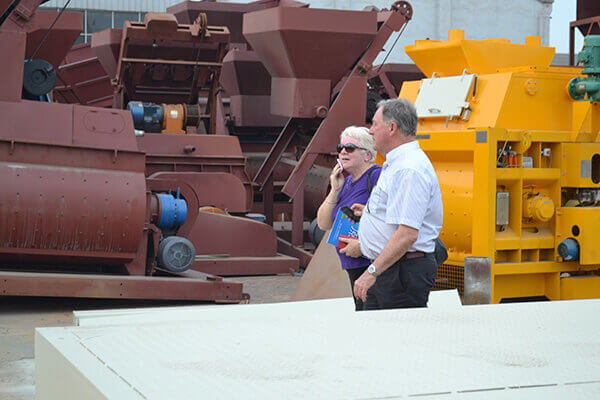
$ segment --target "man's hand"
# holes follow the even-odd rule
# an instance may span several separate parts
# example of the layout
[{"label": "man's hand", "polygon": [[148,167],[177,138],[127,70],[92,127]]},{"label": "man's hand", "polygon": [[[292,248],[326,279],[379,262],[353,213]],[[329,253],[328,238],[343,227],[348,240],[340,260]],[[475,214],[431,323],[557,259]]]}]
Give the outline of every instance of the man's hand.
[{"label": "man's hand", "polygon": [[355,281],[353,291],[356,298],[360,299],[365,303],[367,299],[367,292],[374,284],[377,279],[366,271]]},{"label": "man's hand", "polygon": [[340,253],[344,254],[347,256],[355,258],[362,256],[362,253],[360,248],[360,244],[358,239],[344,238],[339,237],[339,241],[346,243],[347,243],[347,246],[340,250]]},{"label": "man's hand", "polygon": [[355,203],[350,207],[354,214],[355,215],[359,217],[362,216],[365,205],[359,204],[360,203]]}]

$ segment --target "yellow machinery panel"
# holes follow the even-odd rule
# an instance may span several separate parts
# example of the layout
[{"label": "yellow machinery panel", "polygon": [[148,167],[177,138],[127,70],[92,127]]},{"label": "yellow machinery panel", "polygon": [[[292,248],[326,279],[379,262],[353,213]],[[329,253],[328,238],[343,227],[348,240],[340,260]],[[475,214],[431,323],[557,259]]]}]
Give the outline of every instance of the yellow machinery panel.
[{"label": "yellow machinery panel", "polygon": [[600,276],[586,275],[580,276],[568,277],[561,279],[561,285],[560,289],[561,295],[561,299],[580,299],[595,298],[600,290]]},{"label": "yellow machinery panel", "polygon": [[560,239],[574,238],[578,241],[580,248],[580,252],[579,263],[583,265],[591,265],[596,266],[600,264],[600,247],[598,238],[600,238],[600,209],[593,207],[564,207],[560,208],[559,223],[556,236]]},{"label": "yellow machinery panel", "polygon": [[565,162],[564,174],[562,177],[561,185],[568,187],[586,188],[600,187],[600,143],[565,143],[563,146],[563,152],[562,156]]},{"label": "yellow machinery panel", "polygon": [[[573,100],[567,89],[572,79],[581,76],[581,69],[550,67],[554,49],[541,46],[539,38],[527,38],[525,46],[503,40],[465,41],[463,31],[450,31],[448,42],[419,41],[405,51],[427,76],[424,80],[404,83],[399,96],[415,103],[419,117],[418,133],[421,147],[429,156],[438,174],[444,206],[444,223],[440,237],[449,250],[449,260],[439,270],[437,286],[441,288],[458,287],[462,294],[464,286],[473,282],[472,278],[466,279],[465,260],[488,260],[487,277],[488,293],[477,293],[475,298],[497,303],[503,300],[544,296],[551,299],[600,297],[600,286],[596,277],[600,262],[600,245],[594,241],[600,228],[600,110],[597,103]],[[588,276],[591,280],[582,280],[580,276]]]}]

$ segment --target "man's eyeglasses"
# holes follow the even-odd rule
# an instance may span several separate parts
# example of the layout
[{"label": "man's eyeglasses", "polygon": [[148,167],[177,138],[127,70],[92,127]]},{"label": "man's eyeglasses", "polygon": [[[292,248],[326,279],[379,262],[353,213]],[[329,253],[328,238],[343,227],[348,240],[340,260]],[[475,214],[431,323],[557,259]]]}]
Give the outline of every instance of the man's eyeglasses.
[{"label": "man's eyeglasses", "polygon": [[367,149],[362,148],[350,143],[345,145],[339,144],[337,146],[337,152],[340,153],[341,153],[344,148],[348,154],[349,152],[349,154],[353,152],[357,149],[365,150]]}]

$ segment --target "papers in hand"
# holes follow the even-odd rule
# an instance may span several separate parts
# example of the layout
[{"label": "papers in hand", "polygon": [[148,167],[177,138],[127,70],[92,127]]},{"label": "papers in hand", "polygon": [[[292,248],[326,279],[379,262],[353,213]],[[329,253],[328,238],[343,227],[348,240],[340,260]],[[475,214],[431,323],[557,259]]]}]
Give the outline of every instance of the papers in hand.
[{"label": "papers in hand", "polygon": [[336,217],[328,239],[328,243],[333,245],[340,249],[344,248],[347,244],[339,240],[341,238],[351,238],[358,239],[358,234],[359,222],[353,220],[340,209],[336,215]]}]

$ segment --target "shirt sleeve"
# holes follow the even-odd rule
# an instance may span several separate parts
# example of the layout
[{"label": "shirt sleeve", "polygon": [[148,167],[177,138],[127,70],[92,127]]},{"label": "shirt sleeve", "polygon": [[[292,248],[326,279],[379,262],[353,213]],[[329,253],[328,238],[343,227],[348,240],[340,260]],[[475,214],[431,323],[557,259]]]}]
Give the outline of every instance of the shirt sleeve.
[{"label": "shirt sleeve", "polygon": [[385,217],[385,222],[389,224],[404,225],[411,227],[418,230],[421,228],[427,209],[429,202],[431,190],[431,185],[425,176],[421,173],[412,169],[402,169],[395,174],[392,185],[388,191],[388,199]]}]

